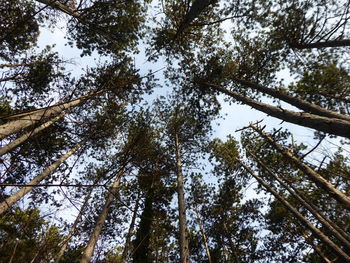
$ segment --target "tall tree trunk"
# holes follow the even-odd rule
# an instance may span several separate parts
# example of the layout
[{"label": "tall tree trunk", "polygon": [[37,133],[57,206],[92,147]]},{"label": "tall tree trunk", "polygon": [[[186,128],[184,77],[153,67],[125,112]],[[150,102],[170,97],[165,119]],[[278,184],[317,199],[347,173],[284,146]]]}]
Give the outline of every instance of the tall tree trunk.
[{"label": "tall tree trunk", "polygon": [[217,2],[217,0],[194,0],[188,12],[184,17],[177,31],[175,39],[185,30],[189,27],[191,22],[199,16],[203,10],[209,6],[211,4],[215,2]]},{"label": "tall tree trunk", "polygon": [[86,15],[84,16],[78,12],[74,10],[57,0],[51,1],[53,0],[35,0],[56,9],[67,14],[68,15],[75,18],[82,24],[88,25],[91,30],[104,37],[104,38],[112,43],[115,42],[115,37],[111,35],[103,29],[103,28],[96,24],[91,23],[90,21],[86,20]]},{"label": "tall tree trunk", "polygon": [[350,262],[350,256],[346,253],[336,244],[330,239],[321,231],[317,228],[306,218],[298,211],[287,201],[276,191],[260,177],[257,175],[241,161],[237,160],[238,164],[239,162],[243,168],[250,174],[269,192],[278,200],[299,220],[301,224],[308,228],[311,232],[326,244],[334,250],[336,254],[340,255],[344,260],[347,260],[344,262]]},{"label": "tall tree trunk", "polygon": [[37,1],[42,3],[46,5],[59,10],[79,20],[80,18],[81,20],[81,14],[71,9],[71,8],[57,0],[37,0]]},{"label": "tall tree trunk", "polygon": [[336,135],[347,138],[350,138],[350,122],[340,119],[330,118],[307,113],[300,112],[296,112],[269,105],[252,99],[238,93],[234,91],[231,91],[216,85],[208,85],[216,90],[221,92],[257,110],[265,113],[273,117],[292,123],[324,132]]},{"label": "tall tree trunk", "polygon": [[154,189],[151,185],[146,193],[143,211],[141,215],[140,221],[136,235],[136,239],[133,242],[134,246],[133,257],[133,263],[151,263],[150,256],[150,239],[151,227],[154,215],[153,211],[154,195]]},{"label": "tall tree trunk", "polygon": [[59,263],[64,253],[67,248],[68,244],[70,240],[76,232],[77,226],[81,219],[85,209],[88,204],[93,188],[91,187],[88,193],[85,198],[83,205],[82,205],[78,214],[71,228],[69,233],[66,238],[65,238],[60,250],[56,258],[55,263]]},{"label": "tall tree trunk", "polygon": [[203,224],[202,220],[201,219],[197,208],[195,208],[195,210],[197,218],[198,224],[199,224],[202,236],[205,247],[205,250],[208,258],[208,262],[211,263],[212,263],[210,252],[209,246],[208,245],[207,238]]},{"label": "tall tree trunk", "polygon": [[324,262],[328,263],[332,263],[334,261],[329,260],[324,254],[322,250],[318,245],[314,244],[313,240],[312,240],[311,236],[306,236],[304,233],[303,235],[304,239],[311,245],[314,250],[324,261]]},{"label": "tall tree trunk", "polygon": [[23,197],[30,191],[39,183],[50,175],[55,172],[55,171],[60,165],[77,151],[86,141],[87,140],[83,140],[83,141],[79,143],[69,151],[48,167],[41,173],[32,179],[27,185],[8,198],[0,204],[0,215],[4,213],[9,208]]},{"label": "tall tree trunk", "polygon": [[93,97],[106,91],[107,90],[101,90],[96,92],[85,95],[71,101],[65,103],[61,103],[51,106],[31,111],[14,115],[11,117],[19,117],[19,119],[8,122],[0,126],[0,140],[22,129],[35,124],[40,121],[47,118],[52,116],[57,115],[64,111],[72,108],[82,103],[88,99]]},{"label": "tall tree trunk", "polygon": [[350,46],[350,39],[341,39],[339,40],[322,41],[311,43],[307,43],[303,44],[301,43],[297,43],[291,42],[293,43],[288,43],[291,48],[304,49],[320,48],[335,47],[345,47]]},{"label": "tall tree trunk", "polygon": [[7,153],[24,142],[31,137],[50,126],[54,123],[63,118],[66,113],[64,112],[61,113],[61,114],[46,122],[41,125],[33,130],[28,132],[24,134],[20,137],[16,139],[0,149],[0,156],[1,156]]},{"label": "tall tree trunk", "polygon": [[80,263],[88,263],[90,262],[93,255],[94,249],[98,240],[101,231],[106,219],[108,215],[109,209],[116,194],[119,186],[121,177],[121,173],[120,173],[115,180],[113,184],[110,188],[103,208],[97,220],[93,231],[91,235],[88,243],[85,249],[81,260]]},{"label": "tall tree trunk", "polygon": [[138,210],[140,201],[140,193],[139,191],[137,198],[136,203],[134,208],[132,217],[131,221],[127,235],[126,239],[125,244],[122,255],[122,262],[126,262],[129,256],[129,252],[131,243],[132,232],[133,233]]},{"label": "tall tree trunk", "polygon": [[[333,118],[341,119],[350,122],[350,116],[344,115],[331,110],[328,110],[318,105],[309,102],[295,96],[296,95],[291,95],[283,91],[266,87],[252,82],[240,79],[234,79],[234,81],[238,83],[260,92],[267,94],[277,99],[279,99],[304,111],[313,114],[326,117]],[[213,84],[208,83],[208,85],[213,86]]]},{"label": "tall tree trunk", "polygon": [[180,248],[180,253],[181,263],[186,263],[190,262],[189,259],[189,250],[187,233],[186,210],[185,198],[184,193],[184,179],[182,171],[182,166],[180,148],[178,136],[177,132],[175,132],[175,142],[176,164],[177,182],[178,204],[179,216]]},{"label": "tall tree trunk", "polygon": [[294,155],[287,149],[276,143],[274,139],[269,136],[256,127],[252,125],[250,127],[260,134],[264,138],[274,147],[285,157],[305,174],[308,175],[311,180],[323,189],[330,195],[335,198],[338,202],[342,203],[349,211],[350,209],[350,201],[349,197],[339,190],[335,188],[332,184],[308,166],[302,162],[299,158]]},{"label": "tall tree trunk", "polygon": [[328,231],[340,241],[341,241],[346,248],[350,251],[350,243],[348,240],[348,235],[339,227],[319,211],[317,209],[309,200],[297,192],[296,189],[289,186],[277,176],[262,162],[252,153],[248,150],[245,151],[250,155],[278,182],[309,211]]}]

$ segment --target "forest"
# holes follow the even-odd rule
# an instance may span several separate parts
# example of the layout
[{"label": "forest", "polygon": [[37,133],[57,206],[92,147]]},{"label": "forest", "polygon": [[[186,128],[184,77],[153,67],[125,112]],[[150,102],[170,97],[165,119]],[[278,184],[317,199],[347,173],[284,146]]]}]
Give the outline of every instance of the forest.
[{"label": "forest", "polygon": [[350,48],[350,0],[236,0],[0,0],[0,263],[132,263],[194,262],[203,263],[257,263],[278,262],[337,263],[350,262]]}]

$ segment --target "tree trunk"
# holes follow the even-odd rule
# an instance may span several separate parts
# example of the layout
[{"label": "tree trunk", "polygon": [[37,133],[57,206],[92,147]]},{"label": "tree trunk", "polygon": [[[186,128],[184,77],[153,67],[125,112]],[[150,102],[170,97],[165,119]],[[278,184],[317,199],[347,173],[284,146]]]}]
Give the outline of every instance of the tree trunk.
[{"label": "tree trunk", "polygon": [[299,158],[294,155],[287,149],[276,143],[273,138],[272,138],[253,125],[249,126],[260,134],[264,138],[273,146],[285,157],[305,174],[309,176],[312,181],[323,189],[330,195],[345,206],[350,211],[350,201],[349,197],[344,194],[344,193],[337,189],[328,181],[308,166],[302,162]]},{"label": "tree trunk", "polygon": [[348,235],[340,228],[334,223],[325,216],[322,212],[318,211],[316,207],[306,198],[299,194],[293,186],[290,187],[277,176],[262,162],[252,153],[248,150],[246,150],[248,154],[252,156],[260,165],[292,195],[294,197],[305,207],[306,207],[315,218],[334,236],[340,241],[341,241],[346,248],[350,251],[350,243],[348,240]]},{"label": "tree trunk", "polygon": [[203,239],[203,240],[205,247],[206,253],[208,258],[208,262],[211,263],[212,263],[210,252],[209,246],[208,245],[207,238],[203,224],[203,223],[199,215],[197,207],[195,210],[197,218],[198,224],[199,224]]},{"label": "tree trunk", "polygon": [[350,39],[343,39],[339,40],[323,41],[322,41],[311,43],[307,43],[303,44],[299,43],[288,43],[291,48],[304,49],[320,48],[335,47],[345,47],[350,46]]},{"label": "tree trunk", "polygon": [[154,189],[152,185],[147,190],[145,198],[143,211],[141,215],[139,224],[135,240],[133,241],[134,247],[133,254],[133,258],[132,263],[151,263],[150,254],[150,240],[151,228],[154,215],[153,209],[154,197],[155,199],[154,193]]},{"label": "tree trunk", "polygon": [[322,251],[322,250],[318,245],[314,244],[312,238],[311,240],[311,236],[309,236],[309,237],[304,234],[303,235],[304,239],[311,245],[314,250],[324,261],[324,262],[328,263],[332,263],[334,261],[329,260],[324,254]]},{"label": "tree trunk", "polygon": [[65,103],[61,103],[51,106],[28,112],[17,114],[10,117],[20,117],[19,119],[11,121],[0,126],[0,140],[22,129],[35,124],[41,120],[59,114],[63,111],[74,107],[82,103],[88,99],[102,93],[107,90],[101,90],[96,92],[85,95],[71,101]]},{"label": "tree trunk", "polygon": [[192,4],[188,12],[184,17],[177,31],[175,39],[185,30],[189,27],[190,23],[200,15],[203,10],[211,4],[211,2],[215,2],[217,1],[207,0],[195,0]]},{"label": "tree trunk", "polygon": [[[282,91],[276,89],[268,88],[259,84],[244,80],[239,79],[235,79],[235,81],[243,85],[255,90],[269,95],[277,99],[279,99],[304,111],[313,114],[325,117],[332,118],[341,119],[350,122],[350,116],[345,115],[335,112],[331,110],[328,110],[320,106],[301,99]],[[211,86],[213,84],[207,84]]]},{"label": "tree trunk", "polygon": [[121,175],[122,174],[119,174],[113,184],[110,188],[103,208],[97,220],[93,231],[91,235],[88,243],[85,249],[81,260],[80,263],[88,263],[90,262],[93,255],[94,249],[98,240],[101,231],[106,219],[108,215],[109,209],[111,205],[116,193],[120,183]]},{"label": "tree trunk", "polygon": [[340,136],[347,138],[350,138],[350,123],[344,120],[325,117],[320,116],[308,113],[296,112],[269,105],[249,98],[240,94],[236,92],[225,89],[216,85],[209,85],[214,89],[228,95],[241,102],[257,110],[265,113],[273,117],[280,119],[284,121],[311,128],[320,131]]},{"label": "tree trunk", "polygon": [[35,64],[35,62],[31,62],[29,63],[10,64],[0,64],[0,68],[4,68],[6,67],[10,68],[19,67],[30,66]]},{"label": "tree trunk", "polygon": [[63,244],[56,258],[55,263],[59,263],[64,253],[67,248],[69,242],[71,238],[72,238],[76,231],[77,226],[81,219],[85,209],[88,204],[93,188],[91,187],[88,193],[85,198],[83,205],[82,205],[78,214],[71,228],[69,233],[65,239]]},{"label": "tree trunk", "polygon": [[28,183],[28,186],[24,187],[8,198],[0,204],[0,215],[4,213],[9,208],[23,197],[30,191],[39,183],[50,175],[55,172],[55,171],[60,165],[77,151],[86,141],[87,140],[83,140],[83,141],[79,143],[69,151],[48,167],[41,173],[38,175]]},{"label": "tree trunk", "polygon": [[269,192],[277,199],[299,220],[302,225],[307,227],[311,232],[326,244],[330,247],[347,262],[350,262],[350,256],[345,253],[341,248],[331,240],[321,231],[317,228],[300,213],[287,201],[276,191],[265,182],[262,178],[257,175],[249,168],[242,162],[239,160],[237,160],[246,171],[250,174]]},{"label": "tree trunk", "polygon": [[33,130],[28,132],[24,134],[20,137],[16,139],[0,149],[0,156],[1,156],[7,153],[24,142],[31,137],[48,127],[62,118],[63,118],[66,113],[64,112],[61,113],[61,114],[50,120],[44,123],[38,127]]},{"label": "tree trunk", "polygon": [[178,202],[179,216],[180,244],[180,253],[181,263],[186,263],[190,262],[189,259],[189,252],[187,232],[186,212],[186,208],[184,192],[184,178],[182,172],[182,166],[179,142],[178,135],[175,131],[175,140],[176,162],[177,184]]},{"label": "tree trunk", "polygon": [[84,24],[89,26],[91,30],[95,31],[98,34],[102,36],[107,40],[114,44],[115,41],[114,36],[112,36],[101,27],[99,25],[91,23],[91,22],[85,19],[86,15],[84,16],[80,14],[80,13],[73,10],[64,4],[56,0],[57,1],[47,0],[35,0],[56,9],[61,11],[67,14],[72,17],[76,18],[81,24]]},{"label": "tree trunk", "polygon": [[78,21],[81,17],[81,14],[73,10],[69,7],[62,3],[56,0],[35,0],[42,3],[46,5],[59,10],[73,17],[78,19]]},{"label": "tree trunk", "polygon": [[126,239],[125,244],[122,255],[122,262],[126,262],[129,256],[129,253],[131,241],[132,233],[134,230],[135,223],[139,206],[140,198],[140,193],[139,191],[137,198],[135,206],[133,212],[133,214],[129,228]]}]

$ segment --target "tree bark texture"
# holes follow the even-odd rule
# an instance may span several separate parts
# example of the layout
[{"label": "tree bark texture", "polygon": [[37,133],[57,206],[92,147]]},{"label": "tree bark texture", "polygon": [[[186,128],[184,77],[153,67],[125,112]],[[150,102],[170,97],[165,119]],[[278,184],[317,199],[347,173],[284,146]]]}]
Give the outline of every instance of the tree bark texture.
[{"label": "tree bark texture", "polygon": [[333,47],[345,47],[350,46],[350,39],[342,39],[340,40],[322,41],[311,43],[307,43],[301,44],[303,43],[297,43],[293,42],[289,43],[289,45],[291,48],[302,49],[322,48]]},{"label": "tree bark texture", "polygon": [[273,178],[277,181],[295,198],[324,226],[330,233],[334,236],[350,251],[350,243],[347,238],[349,237],[345,232],[329,219],[321,212],[317,210],[317,208],[306,198],[290,187],[270,170],[266,165],[262,162],[252,153],[247,150],[248,154],[252,156]]},{"label": "tree bark texture", "polygon": [[39,183],[50,175],[55,172],[58,167],[66,160],[76,152],[86,141],[85,139],[84,141],[83,141],[79,143],[69,151],[48,167],[41,173],[32,179],[28,184],[29,186],[24,187],[8,198],[0,204],[0,215],[4,213],[9,208],[23,197],[29,192]]},{"label": "tree bark texture", "polygon": [[197,218],[198,224],[199,224],[202,235],[203,241],[205,246],[205,250],[208,258],[208,263],[212,263],[210,252],[209,246],[208,245],[207,238],[203,224],[202,220],[201,220],[197,207],[195,210]]},{"label": "tree bark texture", "polygon": [[91,195],[93,188],[91,187],[88,193],[85,198],[83,205],[82,205],[78,214],[71,228],[69,233],[65,239],[64,238],[64,242],[60,249],[60,250],[56,258],[55,263],[59,263],[64,253],[67,248],[68,244],[70,240],[76,232],[77,226],[81,219],[85,210]]},{"label": "tree bark texture", "polygon": [[17,132],[22,129],[35,124],[40,121],[47,118],[52,116],[57,115],[64,111],[72,108],[82,103],[88,99],[102,93],[107,90],[100,90],[100,91],[93,93],[88,94],[80,97],[71,101],[65,103],[61,103],[51,106],[32,111],[14,115],[14,117],[19,117],[18,119],[11,121],[0,126],[0,140],[12,134]]},{"label": "tree bark texture", "polygon": [[300,222],[304,226],[306,227],[316,236],[331,248],[333,249],[335,253],[342,257],[345,261],[346,262],[350,262],[350,256],[346,253],[336,244],[331,240],[321,231],[317,228],[306,218],[298,211],[287,201],[276,191],[269,185],[260,177],[257,175],[249,168],[242,162],[239,160],[237,160],[246,171],[250,174],[269,192],[285,206]]},{"label": "tree bark texture", "polygon": [[236,92],[225,89],[216,85],[209,85],[214,89],[223,93],[257,110],[265,113],[271,116],[282,120],[288,122],[296,124],[302,126],[311,128],[320,131],[336,135],[347,138],[350,138],[350,122],[340,119],[330,118],[302,112],[296,112],[269,105],[252,99],[242,95]]},{"label": "tree bark texture", "polygon": [[96,222],[95,226],[91,235],[88,243],[85,249],[81,260],[80,263],[89,263],[91,260],[93,255],[94,249],[98,240],[99,236],[106,219],[108,215],[109,209],[116,194],[120,183],[121,175],[122,174],[119,174],[110,188],[103,208]]},{"label": "tree bark texture", "polygon": [[279,99],[304,111],[313,114],[320,116],[331,118],[341,119],[350,122],[350,116],[338,113],[331,110],[328,110],[318,105],[309,102],[291,95],[285,92],[275,89],[268,88],[259,84],[244,80],[238,79],[233,80],[238,83],[260,92],[267,94],[277,99]]},{"label": "tree bark texture", "polygon": [[62,112],[62,113],[50,120],[44,123],[38,127],[33,130],[26,133],[21,136],[8,144],[1,148],[0,149],[0,156],[4,155],[24,142],[32,136],[36,135],[36,134],[50,126],[54,123],[58,121],[62,118],[63,118],[66,113],[64,112]]},{"label": "tree bark texture", "polygon": [[274,147],[286,158],[300,170],[305,174],[308,175],[311,180],[316,184],[327,192],[331,196],[341,203],[350,211],[350,201],[349,197],[339,190],[333,185],[319,174],[305,164],[297,157],[293,154],[287,149],[276,143],[274,139],[269,136],[256,127],[252,125],[250,127],[260,134],[264,138]]},{"label": "tree bark texture", "polygon": [[175,140],[176,162],[177,183],[178,203],[179,214],[180,248],[180,253],[181,263],[186,263],[190,262],[189,259],[189,252],[187,232],[186,211],[186,207],[184,192],[184,179],[182,171],[182,166],[180,148],[178,135],[175,131]]},{"label": "tree bark texture", "polygon": [[125,244],[122,255],[122,261],[125,263],[129,256],[129,252],[131,243],[131,239],[133,231],[134,231],[135,223],[137,217],[137,213],[139,208],[140,198],[140,193],[138,193],[138,194],[135,206],[133,212],[132,218],[130,224],[126,239]]}]

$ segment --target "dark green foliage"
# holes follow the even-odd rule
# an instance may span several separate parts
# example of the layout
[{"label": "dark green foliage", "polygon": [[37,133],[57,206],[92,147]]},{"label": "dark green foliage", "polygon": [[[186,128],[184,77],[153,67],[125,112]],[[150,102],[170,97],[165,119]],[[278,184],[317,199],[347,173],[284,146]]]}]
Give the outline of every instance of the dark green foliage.
[{"label": "dark green foliage", "polygon": [[1,0],[0,11],[1,15],[0,22],[0,58],[3,60],[11,61],[14,55],[18,53],[26,50],[35,44],[39,33],[39,24],[41,21],[40,15],[36,16],[35,4],[31,1],[21,0]]},{"label": "dark green foliage", "polygon": [[141,1],[136,1],[103,0],[92,2],[91,6],[87,6],[80,11],[80,18],[77,20],[73,20],[69,23],[70,35],[70,39],[76,41],[75,43],[77,47],[83,50],[82,55],[91,55],[95,50],[101,55],[115,54],[116,55],[124,54],[129,51],[135,50],[137,42],[142,34],[143,27],[141,27],[145,20],[144,16],[146,10]]},{"label": "dark green foliage", "polygon": [[59,245],[62,237],[58,228],[54,225],[50,225],[43,219],[41,217],[37,209],[20,211],[20,209],[14,209],[2,217],[0,221],[0,262],[9,262],[12,257],[12,262],[30,262],[34,259],[34,262],[50,262],[59,250]]}]

